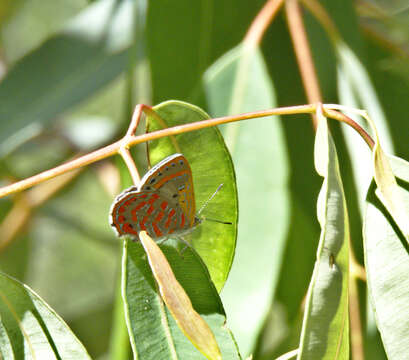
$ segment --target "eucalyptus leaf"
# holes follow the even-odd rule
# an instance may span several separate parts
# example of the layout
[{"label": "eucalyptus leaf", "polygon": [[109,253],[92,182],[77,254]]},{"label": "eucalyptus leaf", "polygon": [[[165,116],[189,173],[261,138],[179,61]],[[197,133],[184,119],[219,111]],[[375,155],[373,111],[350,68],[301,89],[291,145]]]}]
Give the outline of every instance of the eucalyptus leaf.
[{"label": "eucalyptus leaf", "polygon": [[[346,44],[341,42],[335,47],[338,53],[337,74],[337,88],[340,104],[356,108],[362,108],[366,110],[373,120],[379,132],[383,148],[390,154],[394,154],[394,143],[399,137],[393,137],[389,130],[390,124],[388,124],[383,108],[385,101],[381,102],[390,91],[384,89],[382,84],[382,91],[378,91],[378,95],[372,82],[377,79],[369,74],[370,67],[363,63],[358,55]],[[371,151],[361,137],[355,130],[348,126],[342,125],[341,129],[344,135],[350,160],[352,167],[352,176],[354,180],[358,201],[359,211],[358,215],[360,219],[359,223],[360,227],[365,215],[365,209],[366,203],[365,198],[374,175],[374,169],[372,155]],[[373,313],[369,310],[366,317],[367,329],[367,334],[370,339],[376,337],[377,331]],[[360,117],[353,113],[347,112],[345,113],[359,124],[362,128],[371,133],[370,125]],[[355,231],[361,233],[361,228]],[[379,359],[385,357],[379,354]],[[376,343],[381,346],[380,342]],[[370,310],[370,306],[366,307]],[[372,346],[366,348],[374,348]]]},{"label": "eucalyptus leaf", "polygon": [[140,232],[139,237],[142,245],[148,258],[149,264],[158,286],[161,297],[180,329],[198,350],[210,360],[221,360],[221,355],[219,347],[211,330],[207,324],[199,314],[194,309],[188,296],[175,277],[171,268],[164,255],[153,239],[148,236],[146,232]]},{"label": "eucalyptus leaf", "polygon": [[[346,80],[353,89],[355,100],[370,114],[371,118],[375,119],[374,121],[379,133],[383,134],[383,146],[387,152],[393,152],[393,143],[390,135],[389,126],[382,107],[368,73],[362,63],[349,46],[341,41],[335,45],[336,47],[339,63],[339,67],[338,71],[342,72],[343,76],[346,76]],[[351,106],[352,104],[344,104]]]},{"label": "eucalyptus leaf", "polygon": [[[365,261],[369,293],[375,315],[376,322],[381,335],[385,350],[390,360],[407,358],[407,350],[409,322],[409,281],[407,275],[409,271],[409,258],[408,254],[409,248],[404,236],[376,195],[376,186],[373,182],[368,192],[364,229]],[[397,178],[399,195],[407,213],[409,213],[409,162],[396,157],[389,157],[393,172]]]},{"label": "eucalyptus leaf", "polygon": [[[221,296],[228,315],[228,323],[233,332],[244,355],[250,354],[272,303],[281,265],[289,217],[289,196],[287,186],[288,171],[285,145],[281,124],[276,116],[263,119],[256,119],[228,124],[221,127],[227,144],[234,160],[239,193],[240,215],[237,248],[231,272]],[[258,48],[250,48],[240,45],[224,55],[205,72],[204,85],[212,116],[222,116],[272,108],[275,104],[275,93],[262,54]]]},{"label": "eucalyptus leaf", "polygon": [[[277,331],[275,322],[269,319],[264,326],[263,331],[258,340],[255,357],[263,355],[262,359],[273,359],[292,349],[297,348],[299,343],[300,319],[305,301],[305,295],[309,285],[314,263],[319,236],[319,226],[314,216],[316,209],[316,197],[321,185],[321,180],[314,171],[312,156],[315,131],[312,125],[310,116],[298,114],[283,116],[281,124],[286,142],[286,153],[288,170],[289,216],[289,224],[282,264],[275,296],[275,301],[272,305],[272,314],[282,319]],[[268,71],[273,80],[276,91],[277,106],[285,106],[306,103],[305,93],[294,53],[294,48],[288,33],[288,27],[284,16],[277,16],[271,24],[261,45]],[[317,68],[320,78],[331,79],[331,75]],[[318,37],[308,38],[312,45]],[[322,52],[314,52],[318,57],[322,57]],[[261,169],[266,172],[266,162]],[[325,57],[332,55],[324,51]],[[342,11],[333,13],[341,16]],[[343,12],[347,5],[344,1]],[[312,22],[316,24],[316,20],[312,18]],[[330,1],[334,6],[336,2]]]},{"label": "eucalyptus leaf", "polygon": [[[208,268],[212,279],[219,292],[227,278],[233,259],[236,241],[238,209],[237,194],[235,176],[232,160],[221,135],[217,128],[213,127],[156,140],[149,143],[149,156],[152,166],[169,155],[178,152],[183,153],[189,162],[192,170],[196,205],[198,209],[205,203],[221,184],[224,184],[219,191],[203,210],[203,216],[233,224],[224,224],[207,221],[203,221],[193,232],[184,236],[193,246],[202,258]],[[148,116],[149,131],[153,131],[168,127],[204,120],[210,118],[205,112],[192,105],[177,101],[168,101],[155,106],[153,110],[157,112],[165,123],[160,123],[157,119]]]},{"label": "eucalyptus leaf", "polygon": [[[176,358],[193,360],[205,358],[184,335],[162,300],[145,252],[141,244],[126,240],[124,244],[123,265],[123,291],[128,328],[135,357],[146,360],[166,360]],[[207,271],[206,267],[192,247],[187,247],[182,241],[170,239],[160,244],[160,248],[171,266],[176,278],[188,295],[195,311],[203,318],[210,327],[220,348],[223,360],[230,360],[240,359],[236,345],[230,332],[225,325],[225,314],[220,299]]]},{"label": "eucalyptus leaf", "polygon": [[[337,46],[340,62],[340,74],[341,80],[345,83],[344,88],[348,89],[349,86],[353,88],[358,98],[366,110],[370,113],[372,118],[368,118],[375,141],[375,145],[373,151],[374,177],[379,190],[378,195],[388,209],[409,242],[409,218],[405,212],[403,204],[401,204],[396,183],[386,156],[383,149],[380,142],[379,133],[382,133],[382,146],[392,150],[393,146],[391,141],[385,116],[374,89],[365,70],[360,62],[346,44],[340,42]],[[361,158],[360,165],[363,163]],[[360,168],[357,173],[361,172]],[[346,79],[342,79],[345,75]]]},{"label": "eucalyptus leaf", "polygon": [[322,229],[317,252],[317,258],[308,292],[298,357],[299,360],[312,359],[349,359],[349,327],[348,304],[349,258],[349,229],[346,205],[336,151],[332,138],[328,131],[327,121],[323,116],[319,116],[315,147],[315,164],[317,171],[324,179],[317,203],[317,216]]},{"label": "eucalyptus leaf", "polygon": [[[386,152],[393,153],[394,149],[392,138],[390,134],[389,127],[383,109],[367,71],[362,63],[352,50],[345,43],[341,42],[336,45],[338,55],[338,94],[340,98],[341,104],[348,106],[357,108],[361,107],[366,110],[373,120],[376,127],[381,135],[382,145]],[[367,147],[363,140],[356,132],[348,126],[342,126],[342,130],[345,136],[352,164],[354,169],[353,174],[358,191],[358,195],[360,199],[360,207],[364,208],[365,194],[373,176],[373,170],[370,159],[370,152],[367,151]],[[355,114],[347,112],[347,114],[361,125],[365,130],[370,131],[370,126]]]},{"label": "eucalyptus leaf", "polygon": [[27,286],[0,272],[0,353],[2,359],[21,359],[25,358],[42,359],[91,359],[83,346],[60,317],[36,294]]}]

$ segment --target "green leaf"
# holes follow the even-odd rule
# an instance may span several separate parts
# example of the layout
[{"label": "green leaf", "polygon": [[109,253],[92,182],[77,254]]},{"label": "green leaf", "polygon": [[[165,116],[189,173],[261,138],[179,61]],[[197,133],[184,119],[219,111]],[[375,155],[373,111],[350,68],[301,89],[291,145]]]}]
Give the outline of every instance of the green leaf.
[{"label": "green leaf", "polygon": [[91,359],[83,346],[60,317],[36,294],[29,287],[0,272],[0,350],[1,358],[6,359],[20,359],[24,358],[43,359]]},{"label": "green leaf", "polygon": [[[403,114],[407,112],[407,100],[409,96],[409,77],[407,73],[409,69],[407,57],[401,57],[395,50],[395,48],[385,47],[383,43],[376,36],[372,37],[368,36],[365,48],[367,52],[366,60],[369,60],[368,70],[370,73],[370,77],[375,87],[387,119],[389,120],[391,134],[396,152],[403,158],[409,158],[409,148],[407,145],[407,138],[400,135],[409,133],[409,123]],[[386,136],[380,131],[382,139]],[[406,24],[406,29],[409,29]]]},{"label": "green leaf", "polygon": [[[390,136],[388,123],[377,95],[366,70],[361,62],[347,44],[340,41],[336,46],[339,64],[339,68],[338,71],[341,72],[341,76],[345,76],[347,81],[355,93],[355,97],[363,108],[370,114],[371,118],[375,119],[375,124],[378,130],[384,137],[383,141],[385,149],[389,152],[393,151],[393,144]],[[348,106],[352,104],[344,104]]]},{"label": "green leaf", "polygon": [[[357,108],[362,107],[367,111],[373,120],[380,134],[383,147],[388,153],[393,153],[393,142],[389,130],[387,121],[380,103],[367,71],[359,59],[351,49],[344,43],[341,42],[335,46],[338,54],[338,93],[340,98],[341,104],[348,106]],[[354,130],[347,126],[342,126],[342,130],[345,136],[352,164],[354,169],[353,173],[358,192],[361,208],[363,208],[365,199],[365,194],[373,176],[373,168],[367,147],[363,140]],[[361,125],[365,130],[370,131],[368,124],[355,114],[346,113]]]},{"label": "green leaf", "polygon": [[21,59],[7,74],[0,84],[0,155],[6,153],[10,147],[16,146],[16,141],[22,142],[28,137],[38,132],[38,128],[50,122],[55,116],[81,101],[112,80],[126,68],[128,61],[128,49],[131,45],[133,30],[132,26],[133,10],[133,0],[102,0],[90,6],[71,21],[62,32],[43,43],[40,47]]},{"label": "green leaf", "polygon": [[397,183],[388,159],[379,144],[378,136],[373,153],[374,151],[374,178],[377,185],[377,195],[381,200],[396,223],[408,242],[409,242],[409,218],[407,208],[402,200],[400,188]]},{"label": "green leaf", "polygon": [[[339,71],[340,83],[343,87],[344,98],[354,102],[359,99],[367,112],[371,114],[376,121],[372,120],[369,116],[364,115],[371,128],[375,143],[373,151],[373,171],[375,180],[379,189],[378,194],[390,213],[393,217],[409,242],[409,218],[406,214],[399,197],[396,182],[385,154],[380,143],[379,132],[386,139],[382,138],[382,146],[385,142],[389,149],[393,148],[391,141],[384,141],[390,139],[386,120],[379,102],[368,75],[360,62],[348,46],[340,42],[337,46],[340,61],[341,65]],[[362,172],[362,160],[360,157],[359,166],[355,165],[358,174]],[[361,183],[357,180],[358,184],[366,188],[367,184]],[[357,94],[356,99],[352,94],[354,89]],[[349,134],[349,141],[352,142],[353,137]],[[354,155],[355,163],[358,158]],[[358,180],[360,175],[355,175]],[[355,153],[357,147],[353,147]]]},{"label": "green leaf", "polygon": [[317,216],[322,229],[317,252],[317,257],[307,297],[298,359],[349,359],[349,319],[348,315],[349,247],[349,229],[346,205],[335,147],[331,136],[328,131],[326,120],[321,114],[316,136],[315,151],[315,165],[317,171],[324,179],[317,203]]},{"label": "green leaf", "polygon": [[155,279],[159,287],[159,292],[161,297],[180,329],[184,334],[201,353],[211,360],[221,360],[221,355],[219,347],[211,330],[207,324],[199,314],[194,309],[188,296],[177,280],[166,258],[154,240],[145,232],[140,232],[139,237],[142,245],[148,258],[149,264]]},{"label": "green leaf", "polygon": [[[377,92],[372,83],[378,77],[368,75],[369,66],[365,66],[360,59],[348,45],[341,42],[336,48],[338,52],[337,77],[338,94],[341,104],[352,107],[365,109],[371,116],[380,134],[383,148],[389,153],[394,153],[394,143],[400,137],[392,137],[383,108],[385,101],[381,102],[390,91],[382,86]],[[355,229],[356,234],[362,234],[362,220],[365,216],[364,211],[366,205],[365,197],[374,175],[374,170],[372,153],[357,132],[350,127],[343,125],[341,129],[345,138],[347,150],[352,167],[352,174],[358,200],[359,211],[355,214],[350,212],[351,218],[359,218],[360,229]],[[366,317],[367,335],[369,339],[373,339],[377,331],[373,313],[369,310]],[[369,124],[353,113],[346,112],[346,114],[358,123],[367,131],[371,132]],[[355,235],[355,253],[358,258],[362,258],[361,251],[357,252],[357,248],[361,249],[361,241]],[[366,352],[376,346],[372,344],[366,347]],[[379,351],[379,359],[386,357]],[[377,346],[382,347],[380,341],[375,341]],[[373,354],[367,353],[368,358],[372,358]],[[394,122],[399,116],[394,117]],[[396,82],[392,86],[396,88]],[[351,228],[352,234],[355,230]],[[372,60],[371,56],[366,57]],[[396,111],[396,105],[393,110]]]},{"label": "green leaf", "polygon": [[[272,303],[281,265],[289,217],[287,178],[288,173],[286,152],[281,125],[277,117],[262,118],[224,125],[222,130],[234,161],[239,192],[240,214],[238,237],[235,257],[230,275],[222,292],[222,299],[228,315],[228,323],[234,334],[244,357],[250,354]],[[226,54],[208,69],[204,77],[204,83],[211,113],[214,117],[266,109],[274,107],[275,95],[261,52],[258,48],[249,48],[238,46]]]},{"label": "green leaf", "polygon": [[[365,261],[370,298],[374,309],[377,326],[380,331],[385,350],[390,360],[407,358],[407,344],[409,340],[408,330],[409,326],[409,282],[408,278],[409,268],[408,245],[403,235],[376,195],[376,186],[373,182],[368,192],[364,230],[365,248]],[[389,157],[393,172],[398,179],[400,197],[405,207],[407,213],[409,213],[409,163],[397,157]]]},{"label": "green leaf", "polygon": [[[319,235],[319,226],[314,216],[310,215],[316,213],[316,198],[310,194],[317,194],[321,185],[321,180],[314,171],[312,157],[315,132],[311,122],[311,117],[307,115],[288,115],[283,117],[281,122],[287,146],[287,153],[289,173],[288,185],[290,197],[290,221],[283,262],[280,271],[280,277],[272,309],[273,319],[283,319],[279,326],[279,331],[275,330],[277,325],[274,320],[268,320],[265,326],[256,351],[257,356],[262,355],[267,359],[275,358],[288,351],[297,347],[299,343],[300,318],[314,263]],[[269,73],[274,81],[278,106],[285,106],[297,104],[303,104],[307,102],[300,77],[292,43],[288,33],[288,27],[284,17],[278,15],[270,26],[261,45]],[[330,78],[330,74],[324,73],[325,78]],[[317,56],[322,57],[321,51]],[[271,332],[276,335],[271,336]]]},{"label": "green leaf", "polygon": [[[191,233],[186,235],[186,239],[191,242],[193,246],[202,258],[209,270],[212,279],[219,292],[227,278],[233,259],[237,233],[237,221],[238,211],[237,194],[234,170],[230,156],[219,130],[213,127],[152,141],[149,145],[149,153],[151,164],[155,164],[167,156],[177,152],[183,153],[188,160],[192,169],[195,196],[197,209],[212,195],[219,185],[224,185],[203,211],[203,216],[232,223],[232,226],[208,221],[204,221]],[[158,105],[153,108],[162,118],[166,124],[161,124],[154,118],[148,117],[150,132],[166,127],[170,127],[187,123],[191,123],[209,118],[207,114],[197,107],[186,103],[175,101],[169,101]]]},{"label": "green leaf", "polygon": [[[125,302],[128,327],[135,356],[141,359],[164,360],[180,358],[189,360],[204,359],[204,357],[183,334],[162,301],[144,250],[140,243],[125,240],[124,244],[123,265],[123,291]],[[166,257],[178,281],[185,290],[194,308],[210,327],[218,343],[224,360],[235,359],[240,359],[235,343],[230,332],[225,325],[225,315],[220,299],[203,262],[195,251],[179,240],[170,240],[161,243],[160,248]]]}]

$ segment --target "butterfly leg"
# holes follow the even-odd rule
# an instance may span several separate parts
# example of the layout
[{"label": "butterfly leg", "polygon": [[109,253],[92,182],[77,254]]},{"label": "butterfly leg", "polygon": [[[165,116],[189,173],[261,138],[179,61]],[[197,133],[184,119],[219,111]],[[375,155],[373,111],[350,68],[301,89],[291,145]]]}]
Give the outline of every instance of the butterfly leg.
[{"label": "butterfly leg", "polygon": [[130,237],[133,242],[139,242],[140,241],[139,236],[140,235],[134,235],[130,236]]},{"label": "butterfly leg", "polygon": [[164,243],[169,239],[169,237],[165,237],[155,242],[158,243],[156,244],[160,245]]},{"label": "butterfly leg", "polygon": [[177,236],[178,240],[182,241],[185,245],[179,253],[183,258],[183,256],[182,255],[184,251],[186,251],[187,248],[191,247],[191,244],[185,239],[181,236]]}]

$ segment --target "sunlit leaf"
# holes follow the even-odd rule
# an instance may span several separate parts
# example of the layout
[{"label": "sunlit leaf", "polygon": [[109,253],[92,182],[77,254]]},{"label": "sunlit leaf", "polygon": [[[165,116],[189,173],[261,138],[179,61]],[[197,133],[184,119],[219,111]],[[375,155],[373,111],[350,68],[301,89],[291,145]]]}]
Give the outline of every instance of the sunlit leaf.
[{"label": "sunlit leaf", "polygon": [[[240,216],[237,247],[232,269],[225,287],[222,292],[222,299],[228,315],[228,322],[244,356],[250,354],[271,305],[281,264],[288,221],[287,162],[286,153],[281,125],[277,116],[264,119],[256,119],[228,124],[221,128],[234,161],[238,186],[240,210]],[[204,78],[204,83],[211,113],[214,117],[266,109],[274,107],[275,95],[261,52],[258,48],[248,48],[239,46],[226,54],[208,69]]]},{"label": "sunlit leaf", "polygon": [[159,291],[162,299],[175,320],[177,324],[184,334],[193,344],[196,348],[210,360],[221,360],[221,355],[219,347],[212,332],[207,324],[194,309],[188,296],[175,277],[171,268],[164,255],[154,241],[145,232],[141,232],[140,235],[141,242],[148,257],[149,263],[155,279],[159,287]]},{"label": "sunlit leaf", "polygon": [[[374,309],[377,325],[381,335],[385,350],[389,359],[404,359],[407,355],[407,349],[409,321],[409,282],[408,278],[409,266],[408,245],[402,233],[378,198],[375,194],[376,185],[374,181],[368,192],[364,230],[365,244],[365,260],[370,297]],[[398,179],[398,193],[407,213],[409,213],[409,163],[404,160],[394,157],[389,158],[393,172]]]},{"label": "sunlit leaf", "polygon": [[[124,244],[123,273],[123,289],[128,327],[134,354],[142,359],[163,360],[174,358],[198,360],[205,358],[192,344],[182,332],[171,314],[161,299],[158,287],[154,278],[144,250],[140,243],[131,242],[126,240]],[[167,240],[159,246],[170,265],[177,280],[186,292],[196,312],[204,319],[211,329],[220,348],[223,360],[235,360],[240,358],[233,338],[225,324],[225,314],[216,290],[202,261],[195,251],[179,240]],[[158,270],[157,266],[162,264],[157,263],[153,266]]]},{"label": "sunlit leaf", "polygon": [[[366,65],[347,44],[341,43],[336,47],[339,55],[337,67],[337,81],[339,101],[343,105],[352,107],[365,109],[369,114],[373,120],[380,134],[383,148],[389,153],[394,154],[394,143],[397,139],[396,137],[392,138],[387,120],[383,108],[384,103],[380,102],[389,91],[385,91],[382,85],[382,90],[377,92],[372,82],[377,80],[367,72],[371,68]],[[374,175],[374,169],[371,152],[367,145],[356,131],[350,127],[343,124],[341,128],[344,135],[352,168],[351,176],[353,177],[358,201],[359,213],[354,216],[359,216],[358,225],[362,227],[362,218],[364,218],[365,200],[365,196],[367,192]],[[377,338],[377,331],[373,313],[369,311],[366,318],[367,328],[367,333],[370,339]],[[347,112],[345,113],[371,134],[371,130],[369,124],[360,117],[353,113]],[[381,359],[385,358],[380,350],[377,355]],[[361,234],[361,228],[354,231],[358,234]],[[357,246],[361,247],[361,240],[360,238]],[[373,354],[368,353],[368,357],[372,358]],[[373,346],[367,346],[367,349],[373,349]]]},{"label": "sunlit leaf", "polygon": [[[339,55],[338,74],[338,93],[340,98],[341,104],[352,107],[365,109],[369,114],[373,120],[381,136],[384,149],[389,153],[393,153],[393,145],[385,115],[367,71],[359,59],[351,49],[345,43],[341,43],[336,47]],[[359,189],[358,193],[361,209],[364,205],[365,195],[373,176],[373,167],[371,166],[370,155],[367,146],[356,131],[345,125],[341,127],[345,136],[353,167],[353,174],[357,188]],[[370,131],[370,125],[351,112],[346,114],[352,118],[360,124],[365,130]]]},{"label": "sunlit leaf", "polygon": [[[316,206],[316,196],[321,185],[320,179],[314,171],[313,156],[313,146],[315,131],[311,123],[311,117],[306,115],[290,115],[282,117],[281,123],[286,143],[286,148],[288,163],[289,223],[284,252],[274,303],[271,308],[272,316],[265,325],[262,334],[259,338],[256,354],[263,353],[263,358],[273,359],[297,347],[299,343],[300,323],[300,318],[314,263],[319,236],[319,226],[315,218]],[[285,106],[297,104],[303,104],[307,102],[294,53],[294,48],[288,33],[288,27],[284,17],[278,16],[271,24],[261,45],[269,73],[273,79],[277,102],[277,106]],[[331,81],[332,74],[327,69],[317,68],[320,80],[324,79],[330,85],[336,84]],[[320,49],[316,53],[316,58],[326,58],[331,59],[331,54]],[[312,46],[318,39],[320,46],[322,42],[318,36],[309,37]],[[274,320],[280,318],[279,331]],[[312,19],[313,25],[317,26],[314,18]],[[304,239],[300,242],[300,233]],[[343,2],[344,10],[347,4]],[[267,162],[263,167],[265,172]]]},{"label": "sunlit leaf", "polygon": [[332,138],[328,131],[326,119],[320,116],[316,137],[315,152],[315,164],[317,171],[324,179],[317,203],[317,215],[322,230],[317,252],[317,259],[308,292],[299,352],[297,359],[349,359],[349,353],[348,279],[349,273],[349,232],[348,217],[336,151]]},{"label": "sunlit leaf", "polygon": [[25,358],[42,359],[90,359],[85,349],[61,318],[40,298],[30,289],[25,285],[11,278],[4,274],[0,273],[0,350],[2,359],[21,359]]},{"label": "sunlit leaf", "polygon": [[[202,212],[204,216],[226,222],[231,222],[232,226],[208,221],[203,222],[190,234],[185,237],[191,241],[193,246],[205,262],[216,288],[220,291],[225,282],[232,263],[236,241],[238,208],[235,177],[232,160],[221,135],[216,128],[208,128],[153,141],[149,143],[149,153],[151,164],[155,164],[169,155],[178,152],[183,153],[191,165],[196,203],[196,207],[198,210],[222,183],[223,186]],[[161,124],[152,117],[148,117],[150,132],[159,129],[207,119],[208,115],[198,108],[192,105],[176,101],[168,101],[154,107],[155,111],[163,118],[165,124]]]},{"label": "sunlit leaf", "polygon": [[391,166],[387,157],[380,146],[378,138],[374,150],[374,178],[377,185],[377,195],[384,204],[409,243],[409,213],[401,196],[401,192],[399,188],[392,170]]},{"label": "sunlit leaf", "polygon": [[[382,134],[382,147],[385,142],[388,148],[392,150],[392,145],[390,139],[386,120],[377,96],[367,73],[360,62],[348,46],[341,42],[337,47],[340,60],[341,63],[339,73],[341,84],[344,84],[344,95],[354,102],[357,101],[351,94],[353,88],[357,94],[357,98],[368,113],[370,113],[371,119],[369,119],[375,143],[373,151],[374,176],[379,190],[378,194],[409,241],[409,217],[407,216],[399,198],[396,182],[384,151],[381,147],[379,133]],[[357,174],[362,173],[362,168],[357,168]],[[360,159],[360,167],[362,163],[362,159]],[[348,136],[352,139],[351,135]],[[354,146],[354,152],[356,151]]]}]

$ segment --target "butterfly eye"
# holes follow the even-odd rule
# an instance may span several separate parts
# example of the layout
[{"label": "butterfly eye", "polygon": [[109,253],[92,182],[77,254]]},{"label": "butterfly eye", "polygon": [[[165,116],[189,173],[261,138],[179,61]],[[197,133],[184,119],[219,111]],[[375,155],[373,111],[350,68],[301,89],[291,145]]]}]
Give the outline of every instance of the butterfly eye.
[{"label": "butterfly eye", "polygon": [[183,160],[180,160],[179,163],[181,165],[185,164],[184,163]]}]

